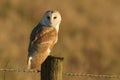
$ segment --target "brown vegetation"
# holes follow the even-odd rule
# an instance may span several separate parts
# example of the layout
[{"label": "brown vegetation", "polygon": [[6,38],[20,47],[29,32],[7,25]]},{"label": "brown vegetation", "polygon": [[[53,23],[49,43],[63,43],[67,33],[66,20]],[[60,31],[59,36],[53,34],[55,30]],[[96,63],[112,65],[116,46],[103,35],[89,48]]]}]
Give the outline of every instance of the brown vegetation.
[{"label": "brown vegetation", "polygon": [[[62,15],[62,22],[60,26],[59,40],[57,44],[52,52],[52,55],[58,56],[62,56],[65,58],[64,63],[64,71],[69,72],[74,72],[103,74],[112,73],[110,74],[120,73],[120,40],[120,1],[118,0],[67,0],[61,1],[63,0],[56,1],[58,0],[37,0],[33,1],[29,0],[3,0],[1,1],[0,2],[0,55],[1,53],[0,60],[0,68],[5,68],[5,66],[8,62],[8,64],[6,68],[26,68],[27,49],[29,40],[29,36],[31,31],[35,25],[39,22],[41,17],[46,10],[53,9],[59,10]],[[11,73],[7,72],[6,75],[6,80],[13,80],[13,76],[15,80],[38,80],[39,76],[39,74],[29,73]],[[69,78],[69,80],[81,80],[78,78]],[[2,74],[0,72],[0,78],[2,78]],[[93,79],[84,79],[87,80],[93,80]],[[64,80],[69,77],[65,77]],[[94,80],[98,80],[99,79],[95,79]]]}]

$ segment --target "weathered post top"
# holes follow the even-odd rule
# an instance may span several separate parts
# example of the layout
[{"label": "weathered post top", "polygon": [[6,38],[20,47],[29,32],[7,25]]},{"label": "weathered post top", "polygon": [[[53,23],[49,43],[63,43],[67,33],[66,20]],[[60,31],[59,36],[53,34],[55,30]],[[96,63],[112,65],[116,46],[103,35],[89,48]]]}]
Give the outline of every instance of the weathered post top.
[{"label": "weathered post top", "polygon": [[62,71],[63,67],[62,69],[63,65],[63,59],[65,58],[61,57],[48,56],[44,63],[41,65],[41,80],[62,80]]}]

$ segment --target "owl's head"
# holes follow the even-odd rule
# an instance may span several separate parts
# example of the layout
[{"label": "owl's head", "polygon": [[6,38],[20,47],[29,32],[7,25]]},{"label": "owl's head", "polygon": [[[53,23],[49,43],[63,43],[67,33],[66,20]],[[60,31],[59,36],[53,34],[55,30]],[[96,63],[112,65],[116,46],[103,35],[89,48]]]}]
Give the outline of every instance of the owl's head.
[{"label": "owl's head", "polygon": [[61,22],[61,16],[59,12],[58,11],[48,10],[50,11],[46,11],[40,23],[45,26],[56,27],[54,28],[59,29],[59,26]]}]

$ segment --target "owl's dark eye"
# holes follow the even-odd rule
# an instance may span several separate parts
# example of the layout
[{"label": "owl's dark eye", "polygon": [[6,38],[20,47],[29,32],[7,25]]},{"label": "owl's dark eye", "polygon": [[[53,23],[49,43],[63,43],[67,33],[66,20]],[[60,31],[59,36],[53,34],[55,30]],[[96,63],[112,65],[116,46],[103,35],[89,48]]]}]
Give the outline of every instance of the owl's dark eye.
[{"label": "owl's dark eye", "polygon": [[50,20],[50,17],[48,15],[47,18],[48,19]]},{"label": "owl's dark eye", "polygon": [[57,16],[53,17],[55,19],[58,17],[55,17]]}]

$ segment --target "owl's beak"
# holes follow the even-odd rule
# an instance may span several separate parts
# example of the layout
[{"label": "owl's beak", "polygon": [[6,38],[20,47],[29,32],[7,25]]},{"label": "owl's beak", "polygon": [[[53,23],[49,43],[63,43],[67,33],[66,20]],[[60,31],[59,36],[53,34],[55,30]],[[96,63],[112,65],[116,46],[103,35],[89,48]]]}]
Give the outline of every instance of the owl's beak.
[{"label": "owl's beak", "polygon": [[52,24],[52,20],[50,20],[50,26]]}]

